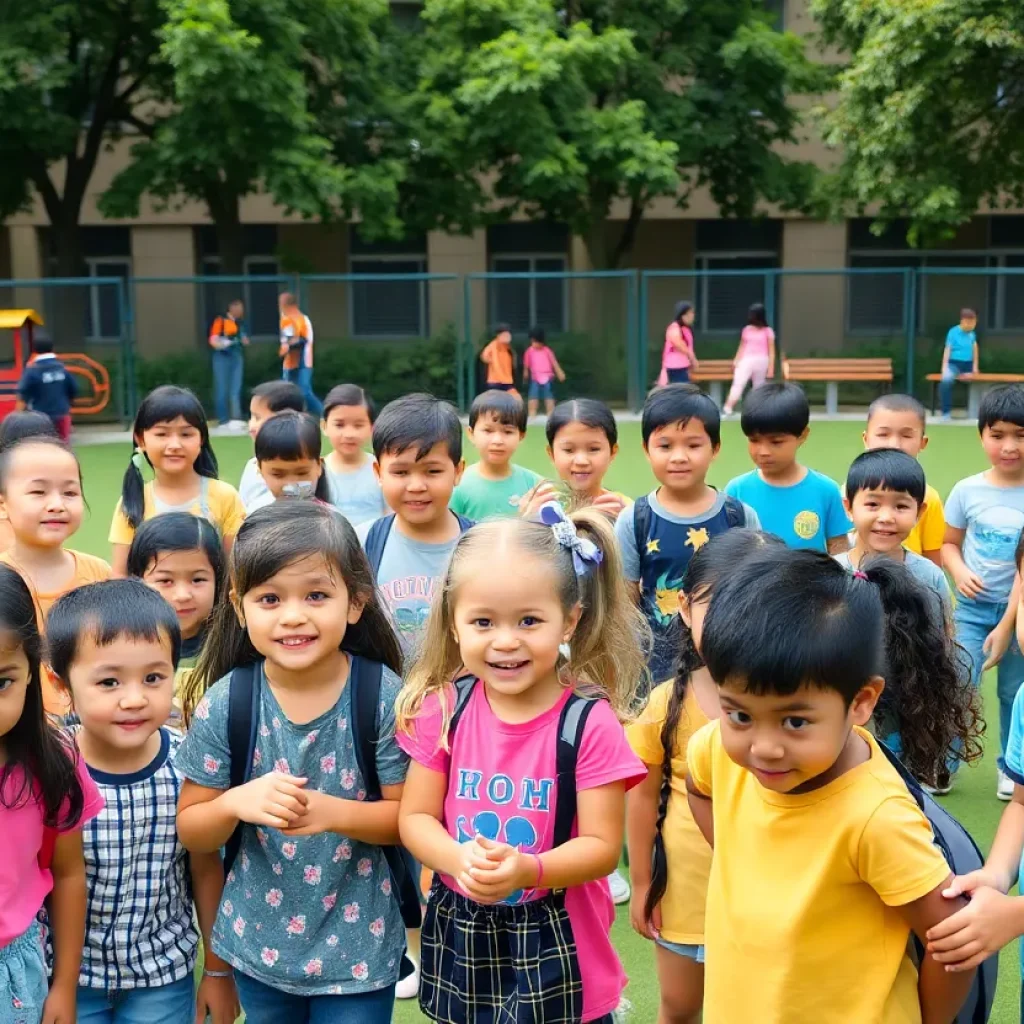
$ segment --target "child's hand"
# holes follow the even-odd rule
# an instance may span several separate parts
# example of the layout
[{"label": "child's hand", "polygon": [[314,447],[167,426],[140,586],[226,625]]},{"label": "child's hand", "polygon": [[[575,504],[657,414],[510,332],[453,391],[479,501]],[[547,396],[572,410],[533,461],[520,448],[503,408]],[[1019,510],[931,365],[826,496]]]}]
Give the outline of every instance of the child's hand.
[{"label": "child's hand", "polygon": [[611,493],[606,493],[598,496],[591,502],[591,507],[608,515],[613,521],[617,519],[620,514],[625,507],[626,503],[619,495]]},{"label": "child's hand", "polygon": [[233,977],[215,978],[204,974],[197,991],[195,1024],[205,1024],[208,1019],[214,1024],[234,1024],[241,1012]]},{"label": "child's hand", "polygon": [[468,868],[458,879],[460,885],[472,899],[482,903],[497,903],[518,890],[535,886],[538,872],[536,859],[533,855],[521,853],[515,848],[503,843],[497,843],[478,835],[471,843],[466,844]]},{"label": "child's hand", "polygon": [[306,802],[304,813],[290,826],[280,830],[285,834],[291,836],[313,835],[336,831],[338,827],[339,805],[345,803],[341,798],[329,796],[314,790],[307,790],[303,792]]},{"label": "child's hand", "polygon": [[309,795],[302,789],[309,780],[274,771],[229,791],[232,812],[240,821],[285,830],[305,814]]},{"label": "child's hand", "polygon": [[557,376],[560,382],[565,382],[566,378],[564,371],[561,370],[557,371]]},{"label": "child's hand", "polygon": [[1009,649],[1014,630],[1012,624],[1008,628],[1001,623],[987,635],[981,650],[987,656],[981,671],[986,672],[997,665]]},{"label": "child's hand", "polygon": [[519,517],[529,518],[535,515],[544,504],[551,501],[559,501],[560,495],[555,485],[549,481],[544,480],[535,485],[519,502]]},{"label": "child's hand", "polygon": [[[983,886],[972,890],[968,905],[929,930],[926,935],[928,952],[937,962],[945,964],[947,971],[958,972],[971,970],[1019,936],[1024,928],[1024,912],[1021,899],[1008,896],[996,889]],[[952,885],[943,895],[951,895]]]},{"label": "child's hand", "polygon": [[75,987],[57,986],[51,988],[44,1004],[41,1024],[75,1024],[76,1018],[76,1001],[77,992]]},{"label": "child's hand", "polygon": [[954,581],[956,588],[961,595],[970,599],[976,599],[985,589],[983,581],[965,566],[953,571]]},{"label": "child's hand", "polygon": [[654,907],[650,922],[646,919],[645,908],[649,887],[633,885],[630,903],[630,922],[635,932],[646,939],[653,940],[657,938],[660,932],[661,924],[660,903]]}]

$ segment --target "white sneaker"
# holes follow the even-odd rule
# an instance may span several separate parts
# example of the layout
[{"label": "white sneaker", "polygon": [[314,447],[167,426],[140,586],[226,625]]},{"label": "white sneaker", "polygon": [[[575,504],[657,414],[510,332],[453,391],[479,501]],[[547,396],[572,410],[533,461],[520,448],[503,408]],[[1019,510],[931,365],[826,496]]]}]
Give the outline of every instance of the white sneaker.
[{"label": "white sneaker", "polygon": [[618,870],[614,870],[608,877],[611,896],[615,905],[620,905],[626,903],[630,900],[631,892],[629,884],[625,877]]},{"label": "white sneaker", "polygon": [[921,783],[921,788],[927,793],[933,796],[944,796],[949,794],[952,790],[952,785],[951,780],[944,783],[933,785],[925,783]]},{"label": "white sneaker", "polygon": [[1014,781],[1007,776],[1001,769],[997,774],[997,789],[996,794],[998,799],[1004,801],[1010,801],[1014,793]]},{"label": "white sneaker", "polygon": [[247,431],[247,424],[241,420],[233,419],[235,420],[229,420],[226,424],[227,429],[237,432]]},{"label": "white sneaker", "polygon": [[404,1000],[417,999],[420,985],[420,965],[416,963],[414,972],[396,983],[395,994],[397,999]]}]

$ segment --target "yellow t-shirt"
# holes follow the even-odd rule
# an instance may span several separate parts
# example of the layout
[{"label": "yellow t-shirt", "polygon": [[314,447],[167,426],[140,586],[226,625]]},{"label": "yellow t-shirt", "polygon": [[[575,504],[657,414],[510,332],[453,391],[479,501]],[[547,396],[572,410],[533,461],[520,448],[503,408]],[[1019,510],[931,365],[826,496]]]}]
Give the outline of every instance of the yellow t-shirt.
[{"label": "yellow t-shirt", "polygon": [[[200,495],[187,505],[169,506],[155,498],[152,482],[146,482],[144,489],[144,521],[163,513],[173,511],[182,511],[206,518],[217,528],[223,538],[234,538],[245,518],[245,508],[235,488],[223,481],[201,477]],[[135,532],[122,512],[120,498],[115,509],[108,539],[111,544],[131,545]]]},{"label": "yellow t-shirt", "polygon": [[918,554],[923,554],[925,550],[937,550],[941,548],[945,531],[944,509],[942,500],[935,488],[926,484],[926,507],[923,515],[904,542],[905,548]]},{"label": "yellow t-shirt", "polygon": [[770,792],[726,754],[717,720],[700,730],[688,743],[688,768],[695,789],[712,797],[715,845],[706,912],[706,950],[704,1021],[709,1024],[755,1021],[759,1024],[916,1024],[921,1021],[916,969],[907,954],[908,927],[897,909],[930,893],[950,876],[949,867],[933,843],[930,825],[868,731],[856,729],[871,748],[870,759],[814,792],[793,795]]},{"label": "yellow t-shirt", "polygon": [[[704,942],[705,905],[712,857],[712,851],[693,819],[689,808],[686,790],[687,748],[691,736],[708,722],[696,699],[692,686],[688,686],[675,735],[671,775],[671,790],[663,831],[668,870],[667,888],[660,904],[662,921],[660,934],[666,941],[698,945]],[[634,753],[660,776],[664,752],[661,736],[674,683],[670,680],[652,690],[647,706],[637,720],[627,727],[627,736]]]}]

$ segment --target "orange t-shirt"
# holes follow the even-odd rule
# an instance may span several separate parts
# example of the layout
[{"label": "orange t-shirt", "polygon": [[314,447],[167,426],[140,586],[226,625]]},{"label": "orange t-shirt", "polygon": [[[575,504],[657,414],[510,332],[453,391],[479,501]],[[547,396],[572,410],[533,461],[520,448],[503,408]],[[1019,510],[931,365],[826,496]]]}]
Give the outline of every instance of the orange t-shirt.
[{"label": "orange t-shirt", "polygon": [[[283,314],[280,321],[281,339],[281,354],[283,358],[283,369],[288,370],[293,370],[303,366],[312,367],[312,339],[309,320],[305,315],[297,311],[292,314]],[[304,341],[304,345],[293,347],[287,347],[293,342],[300,338]]]},{"label": "orange t-shirt", "polygon": [[486,380],[488,384],[513,384],[513,355],[511,346],[493,340],[484,348],[480,358],[488,366]]}]

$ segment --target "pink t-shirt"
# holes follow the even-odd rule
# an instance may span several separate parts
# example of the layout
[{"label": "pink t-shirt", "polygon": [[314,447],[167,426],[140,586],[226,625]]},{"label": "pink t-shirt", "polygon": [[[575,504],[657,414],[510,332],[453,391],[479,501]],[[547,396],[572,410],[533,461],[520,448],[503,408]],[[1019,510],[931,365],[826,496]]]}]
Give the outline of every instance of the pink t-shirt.
[{"label": "pink t-shirt", "polygon": [[[464,843],[479,833],[536,854],[552,849],[555,816],[557,727],[561,710],[571,691],[566,691],[553,708],[528,722],[512,724],[499,720],[490,707],[483,684],[476,684],[456,730],[451,756],[440,747],[441,709],[436,694],[427,698],[415,724],[414,735],[398,734],[399,745],[419,764],[449,776],[444,808],[444,825],[451,836]],[[616,1010],[627,979],[609,936],[615,912],[605,878],[566,890],[566,907],[576,942],[583,985],[583,1021],[592,1021]],[[624,780],[627,790],[645,778],[646,768],[632,751],[610,705],[602,700],[590,713],[577,757],[577,791]],[[545,889],[513,894],[506,902],[524,902],[544,895]],[[441,875],[443,883],[460,892],[452,877]]]},{"label": "pink t-shirt", "polygon": [[762,357],[766,359],[769,357],[769,347],[775,338],[774,332],[770,327],[760,328],[748,324],[741,333],[741,357]]},{"label": "pink t-shirt", "polygon": [[523,356],[523,368],[529,370],[531,380],[535,381],[539,386],[549,383],[555,375],[554,366],[554,355],[549,346],[536,347],[532,343],[526,350]]},{"label": "pink t-shirt", "polygon": [[[0,948],[8,945],[28,929],[53,887],[52,870],[40,866],[39,858],[44,836],[44,811],[38,800],[30,799],[13,810],[0,803],[0,833],[4,838],[4,852],[0,859]],[[78,757],[75,771],[84,792],[84,809],[80,820],[74,828],[61,830],[62,834],[80,830],[84,823],[96,817],[104,807],[104,801],[90,775],[83,759]],[[15,770],[7,783],[5,795],[12,800],[20,791],[22,779],[21,770]]]},{"label": "pink t-shirt", "polygon": [[668,369],[681,369],[689,367],[691,363],[690,356],[679,350],[675,345],[682,339],[691,353],[693,349],[693,335],[689,327],[681,326],[674,321],[666,328],[665,342],[663,353],[663,368]]}]

